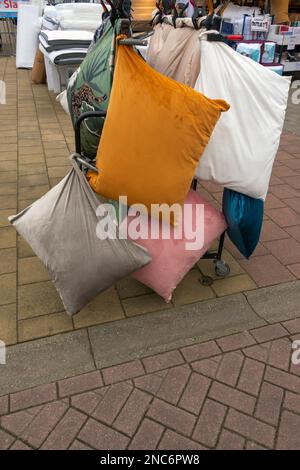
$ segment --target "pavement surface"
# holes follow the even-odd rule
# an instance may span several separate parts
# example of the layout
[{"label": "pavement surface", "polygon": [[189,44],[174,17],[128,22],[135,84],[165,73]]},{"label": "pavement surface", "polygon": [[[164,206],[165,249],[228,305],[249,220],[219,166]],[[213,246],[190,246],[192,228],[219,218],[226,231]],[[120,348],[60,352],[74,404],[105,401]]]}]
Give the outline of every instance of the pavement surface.
[{"label": "pavement surface", "polygon": [[[39,448],[44,446],[52,448],[174,448],[299,448],[300,400],[300,366],[293,366],[291,342],[299,336],[300,290],[300,105],[289,103],[285,127],[274,167],[265,208],[264,223],[260,242],[251,260],[245,260],[227,239],[224,257],[232,269],[227,279],[216,279],[211,260],[200,260],[176,290],[172,304],[167,304],[149,289],[128,277],[98,297],[73,318],[67,316],[46,271],[29,247],[8,224],[7,217],[20,211],[55,185],[69,170],[68,156],[74,149],[73,130],[69,119],[46,86],[31,84],[29,71],[15,69],[14,59],[0,58],[0,79],[6,82],[6,105],[1,105],[0,188],[0,338],[7,346],[6,365],[0,365],[0,439],[0,448]],[[219,208],[223,189],[212,183],[201,182],[198,193]],[[211,275],[215,280],[212,286],[201,286],[201,275]]]},{"label": "pavement surface", "polygon": [[291,341],[300,340],[300,318],[257,328],[203,343],[196,344],[114,366],[90,372],[0,397],[0,449],[100,449],[104,450],[121,449],[169,449],[174,450],[235,449],[300,449],[300,365],[293,365],[291,361]]}]

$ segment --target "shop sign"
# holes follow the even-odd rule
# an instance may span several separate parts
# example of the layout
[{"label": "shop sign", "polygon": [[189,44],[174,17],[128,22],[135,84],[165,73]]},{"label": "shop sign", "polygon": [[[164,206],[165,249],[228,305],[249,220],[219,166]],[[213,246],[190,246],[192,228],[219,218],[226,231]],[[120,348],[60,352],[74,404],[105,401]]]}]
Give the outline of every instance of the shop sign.
[{"label": "shop sign", "polygon": [[296,36],[290,36],[288,39],[287,50],[294,50],[296,46]]},{"label": "shop sign", "polygon": [[267,32],[269,28],[269,19],[264,17],[252,17],[251,20],[251,31],[254,32]]},{"label": "shop sign", "polygon": [[0,0],[0,18],[13,17],[17,17],[18,2],[13,0]]}]

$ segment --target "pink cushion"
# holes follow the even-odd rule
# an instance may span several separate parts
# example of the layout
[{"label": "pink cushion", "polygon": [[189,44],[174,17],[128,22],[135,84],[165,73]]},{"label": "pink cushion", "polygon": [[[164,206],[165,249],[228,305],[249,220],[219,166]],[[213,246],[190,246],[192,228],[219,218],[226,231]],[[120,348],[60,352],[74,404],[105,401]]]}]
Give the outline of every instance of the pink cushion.
[{"label": "pink cushion", "polygon": [[[190,190],[184,204],[192,204],[192,210],[185,217],[185,225],[191,227],[191,222],[194,230],[196,226],[196,204],[204,204],[204,245],[192,250],[186,248],[186,243],[192,241],[186,238],[174,239],[174,227],[171,225],[171,239],[161,239],[161,223],[159,229],[160,239],[146,239],[138,238],[133,241],[146,248],[152,258],[151,262],[134,273],[133,277],[137,280],[150,287],[162,297],[166,302],[170,302],[174,290],[187,273],[209,248],[211,244],[227,227],[223,214],[221,213],[194,191]],[[135,216],[127,216],[127,222],[128,226]],[[150,232],[150,217],[148,220],[149,234]]]}]

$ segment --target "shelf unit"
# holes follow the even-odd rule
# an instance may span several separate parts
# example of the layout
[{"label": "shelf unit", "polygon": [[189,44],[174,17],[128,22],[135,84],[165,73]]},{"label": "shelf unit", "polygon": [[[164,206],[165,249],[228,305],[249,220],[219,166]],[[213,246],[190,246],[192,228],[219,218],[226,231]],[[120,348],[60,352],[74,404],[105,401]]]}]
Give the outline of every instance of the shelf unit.
[{"label": "shelf unit", "polygon": [[[276,34],[271,31],[270,31],[268,35],[268,40],[273,41],[277,44],[277,46],[283,50],[286,50],[290,39],[293,34]],[[299,71],[300,71],[300,59],[296,61],[287,61],[281,60],[281,64],[284,66],[283,71],[285,73],[293,73]],[[296,34],[298,35],[295,35],[295,40],[294,42],[297,50],[300,45],[300,34]]]}]

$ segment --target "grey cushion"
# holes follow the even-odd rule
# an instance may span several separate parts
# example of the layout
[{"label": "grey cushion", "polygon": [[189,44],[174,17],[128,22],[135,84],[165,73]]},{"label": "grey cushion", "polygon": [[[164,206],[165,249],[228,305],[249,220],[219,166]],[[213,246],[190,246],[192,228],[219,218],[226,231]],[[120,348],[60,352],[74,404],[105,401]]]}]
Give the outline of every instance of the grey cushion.
[{"label": "grey cushion", "polygon": [[68,314],[75,314],[100,292],[106,289],[120,279],[151,261],[151,257],[146,250],[129,240],[115,239],[100,240],[96,234],[96,229],[99,219],[96,215],[96,210],[100,203],[76,163],[72,160],[73,168],[62,180],[45,195],[18,214],[8,218],[18,232],[29,244],[48,270]]}]

